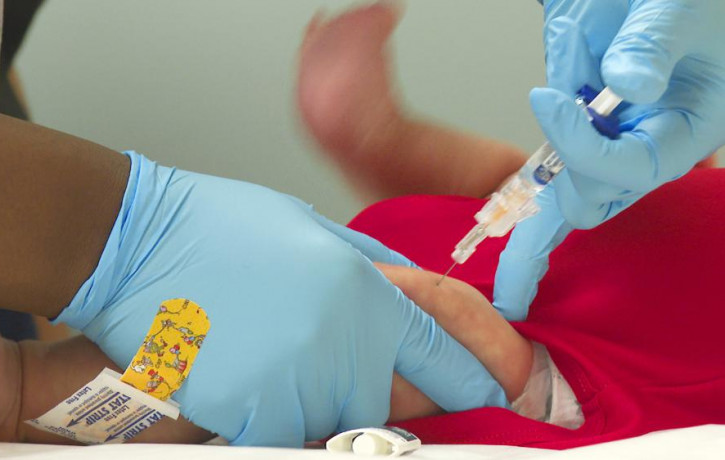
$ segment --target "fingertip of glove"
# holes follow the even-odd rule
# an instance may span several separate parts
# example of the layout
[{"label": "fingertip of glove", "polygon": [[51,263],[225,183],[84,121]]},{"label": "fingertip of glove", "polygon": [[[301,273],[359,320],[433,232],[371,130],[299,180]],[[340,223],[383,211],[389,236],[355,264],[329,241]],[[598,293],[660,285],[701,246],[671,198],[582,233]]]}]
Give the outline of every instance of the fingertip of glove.
[{"label": "fingertip of glove", "polygon": [[560,91],[550,88],[533,88],[530,93],[530,104],[533,112],[545,134],[551,140],[559,130],[564,127],[570,131],[578,121],[577,118],[582,114],[572,99]]},{"label": "fingertip of glove", "polygon": [[418,269],[421,268],[417,264],[405,256],[396,251],[390,250],[390,259],[389,263],[392,265],[404,266],[406,267]]},{"label": "fingertip of glove", "polygon": [[529,97],[530,105],[535,116],[539,119],[543,119],[545,120],[550,117],[553,108],[557,100],[559,100],[562,93],[551,88],[545,88],[537,87],[530,90]]},{"label": "fingertip of glove", "polygon": [[510,299],[503,295],[498,297],[494,297],[494,301],[492,303],[493,307],[508,321],[523,321],[526,319],[528,312],[528,306],[531,303],[519,298],[515,299]]}]

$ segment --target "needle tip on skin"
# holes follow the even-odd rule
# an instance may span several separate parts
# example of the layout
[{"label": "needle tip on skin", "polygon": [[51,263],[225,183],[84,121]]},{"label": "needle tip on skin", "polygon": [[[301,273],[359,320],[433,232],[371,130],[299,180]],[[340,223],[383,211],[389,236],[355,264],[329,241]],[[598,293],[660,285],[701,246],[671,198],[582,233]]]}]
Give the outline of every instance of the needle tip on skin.
[{"label": "needle tip on skin", "polygon": [[442,282],[448,275],[457,264],[455,261],[450,267],[442,276],[436,284],[436,286],[439,286]]}]

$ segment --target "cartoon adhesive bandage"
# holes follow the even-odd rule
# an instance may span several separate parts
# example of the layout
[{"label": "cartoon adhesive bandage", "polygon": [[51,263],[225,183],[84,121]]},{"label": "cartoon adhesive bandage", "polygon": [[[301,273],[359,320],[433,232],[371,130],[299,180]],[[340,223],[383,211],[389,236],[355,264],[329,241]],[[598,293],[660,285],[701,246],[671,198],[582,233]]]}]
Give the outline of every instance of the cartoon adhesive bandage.
[{"label": "cartoon adhesive bandage", "polygon": [[162,302],[146,338],[121,378],[122,381],[162,401],[166,400],[181,387],[188,375],[210,327],[210,322],[204,310],[197,304],[187,299],[173,299]]}]

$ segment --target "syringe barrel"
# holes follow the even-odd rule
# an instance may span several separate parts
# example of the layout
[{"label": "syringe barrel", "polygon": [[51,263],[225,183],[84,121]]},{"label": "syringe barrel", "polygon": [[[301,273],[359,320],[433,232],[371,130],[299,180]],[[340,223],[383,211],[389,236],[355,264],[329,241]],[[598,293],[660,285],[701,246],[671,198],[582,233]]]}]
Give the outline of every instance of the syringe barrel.
[{"label": "syringe barrel", "polygon": [[532,186],[537,187],[540,191],[548,183],[563,169],[565,165],[549,142],[545,142],[542,146],[538,148],[521,169],[518,174],[525,180],[532,183]]},{"label": "syringe barrel", "polygon": [[[480,242],[488,236],[502,236],[509,232],[517,223],[539,212],[539,207],[535,201],[536,196],[565,166],[551,145],[547,141],[533,154],[515,176],[498,192],[493,194],[490,200],[475,216],[477,224],[457,245],[452,257],[457,263],[462,264],[471,256]],[[594,91],[585,86],[580,92],[581,105],[586,108],[594,126],[604,135],[611,137],[613,134],[602,128],[602,121],[606,121],[604,128],[610,128],[608,119],[602,118],[609,116],[622,100],[607,88],[596,96],[587,107],[586,102],[585,90]]]}]

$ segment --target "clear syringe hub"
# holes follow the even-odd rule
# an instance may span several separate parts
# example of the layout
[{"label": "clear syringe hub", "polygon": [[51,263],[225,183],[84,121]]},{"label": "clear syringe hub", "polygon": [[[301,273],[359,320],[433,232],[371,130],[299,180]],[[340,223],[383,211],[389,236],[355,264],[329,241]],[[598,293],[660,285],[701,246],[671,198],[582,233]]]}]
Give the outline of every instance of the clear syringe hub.
[{"label": "clear syringe hub", "polygon": [[[452,254],[453,261],[461,265],[475,252],[477,246],[488,236],[500,237],[506,234],[519,222],[537,213],[539,208],[535,201],[536,196],[565,166],[550,144],[546,141],[529,159],[514,177],[498,192],[494,193],[490,199],[475,216],[477,223],[456,246]],[[585,107],[592,121],[600,132],[606,135],[611,135],[598,125],[603,117],[607,117],[621,103],[622,99],[606,87]],[[592,90],[586,87],[581,90],[581,94]],[[585,96],[581,95],[577,102],[582,101]],[[612,127],[606,126],[610,131]]]},{"label": "clear syringe hub", "polygon": [[516,223],[538,212],[539,208],[534,199],[539,188],[520,174],[516,174],[499,192],[494,193],[491,198],[474,217],[477,223],[456,246],[452,256],[453,260],[459,264],[464,264],[473,253],[478,245],[488,236],[502,236],[509,232]]},{"label": "clear syringe hub", "polygon": [[464,236],[456,246],[451,256],[454,261],[459,264],[463,264],[475,251],[477,246],[487,237],[485,224],[477,224]]}]

